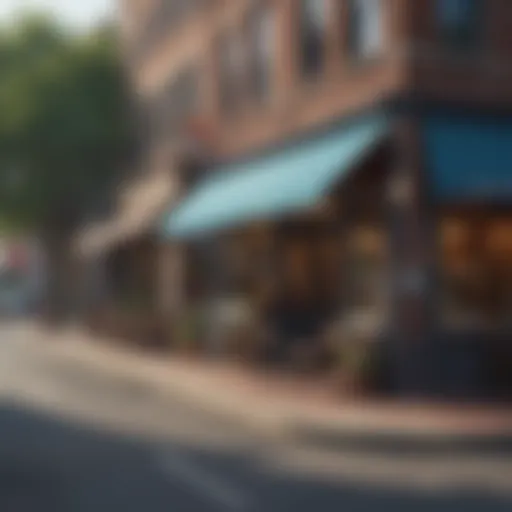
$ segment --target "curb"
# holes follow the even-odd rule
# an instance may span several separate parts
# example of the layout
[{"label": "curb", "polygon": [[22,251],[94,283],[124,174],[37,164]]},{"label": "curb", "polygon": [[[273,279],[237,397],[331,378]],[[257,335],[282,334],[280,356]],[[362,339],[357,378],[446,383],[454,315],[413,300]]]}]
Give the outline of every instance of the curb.
[{"label": "curb", "polygon": [[348,428],[327,429],[311,425],[296,424],[289,426],[288,433],[290,437],[302,444],[331,451],[367,453],[389,456],[402,456],[451,455],[458,456],[462,455],[512,457],[512,433],[503,432],[496,434],[441,434],[433,432],[403,432],[377,431],[371,432]]}]

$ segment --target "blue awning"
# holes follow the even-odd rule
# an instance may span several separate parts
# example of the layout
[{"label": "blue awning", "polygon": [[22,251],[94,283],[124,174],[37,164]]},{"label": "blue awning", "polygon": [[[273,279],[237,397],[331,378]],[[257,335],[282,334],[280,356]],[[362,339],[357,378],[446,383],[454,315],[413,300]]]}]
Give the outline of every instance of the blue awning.
[{"label": "blue awning", "polygon": [[473,120],[444,117],[431,117],[425,123],[426,158],[428,171],[435,196],[442,200],[471,200],[512,201],[512,120]]},{"label": "blue awning", "polygon": [[242,164],[231,166],[214,174],[197,187],[188,197],[165,217],[163,230],[165,237],[192,238],[209,232],[231,228],[254,221],[274,218],[315,206],[334,184],[345,176],[380,142],[387,132],[387,122],[383,116],[371,116],[324,135],[262,158]]}]

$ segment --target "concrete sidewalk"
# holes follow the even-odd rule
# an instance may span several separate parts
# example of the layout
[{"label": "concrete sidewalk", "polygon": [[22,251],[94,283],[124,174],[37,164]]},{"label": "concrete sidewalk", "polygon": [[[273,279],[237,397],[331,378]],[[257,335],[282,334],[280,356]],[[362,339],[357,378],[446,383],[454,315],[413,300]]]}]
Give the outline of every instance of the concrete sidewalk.
[{"label": "concrete sidewalk", "polygon": [[24,327],[27,333],[26,339],[45,341],[38,346],[50,357],[109,375],[132,385],[148,387],[154,392],[171,395],[174,399],[178,398],[267,434],[283,436],[332,449],[392,452],[430,453],[434,451],[491,452],[512,456],[512,408],[389,402],[370,402],[342,401],[323,388],[276,376],[252,372],[233,363],[191,360],[174,356],[156,358],[115,345],[110,340],[99,340],[78,329],[68,329],[57,334],[43,331],[35,324]]}]

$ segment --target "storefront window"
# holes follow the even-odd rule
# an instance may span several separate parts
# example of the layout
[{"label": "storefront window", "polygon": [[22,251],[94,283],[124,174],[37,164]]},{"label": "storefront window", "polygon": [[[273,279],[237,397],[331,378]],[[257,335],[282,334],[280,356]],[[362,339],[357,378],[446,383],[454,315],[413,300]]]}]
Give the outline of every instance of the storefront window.
[{"label": "storefront window", "polygon": [[286,287],[295,294],[299,296],[310,295],[312,290],[312,252],[311,244],[308,244],[307,240],[298,240],[287,243],[284,265]]},{"label": "storefront window", "polygon": [[338,232],[337,234],[325,236],[318,245],[319,261],[317,262],[319,283],[324,294],[338,303],[339,296],[342,285],[342,270],[341,272],[343,251],[342,244],[342,239]]},{"label": "storefront window", "polygon": [[512,324],[512,217],[491,217],[483,219],[454,217],[444,218],[441,224],[441,261],[442,319],[443,325],[449,328],[471,328],[496,329],[509,328]]}]

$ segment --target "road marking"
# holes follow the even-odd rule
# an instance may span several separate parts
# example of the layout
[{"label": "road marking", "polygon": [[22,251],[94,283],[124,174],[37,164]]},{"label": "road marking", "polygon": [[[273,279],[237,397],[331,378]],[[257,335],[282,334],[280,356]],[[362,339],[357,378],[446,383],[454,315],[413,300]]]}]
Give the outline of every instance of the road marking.
[{"label": "road marking", "polygon": [[191,460],[175,451],[171,451],[167,450],[165,456],[159,455],[159,464],[165,475],[173,479],[178,479],[199,493],[209,501],[220,507],[224,510],[232,512],[245,512],[254,509],[248,495],[242,490],[215,476],[194,464]]}]

